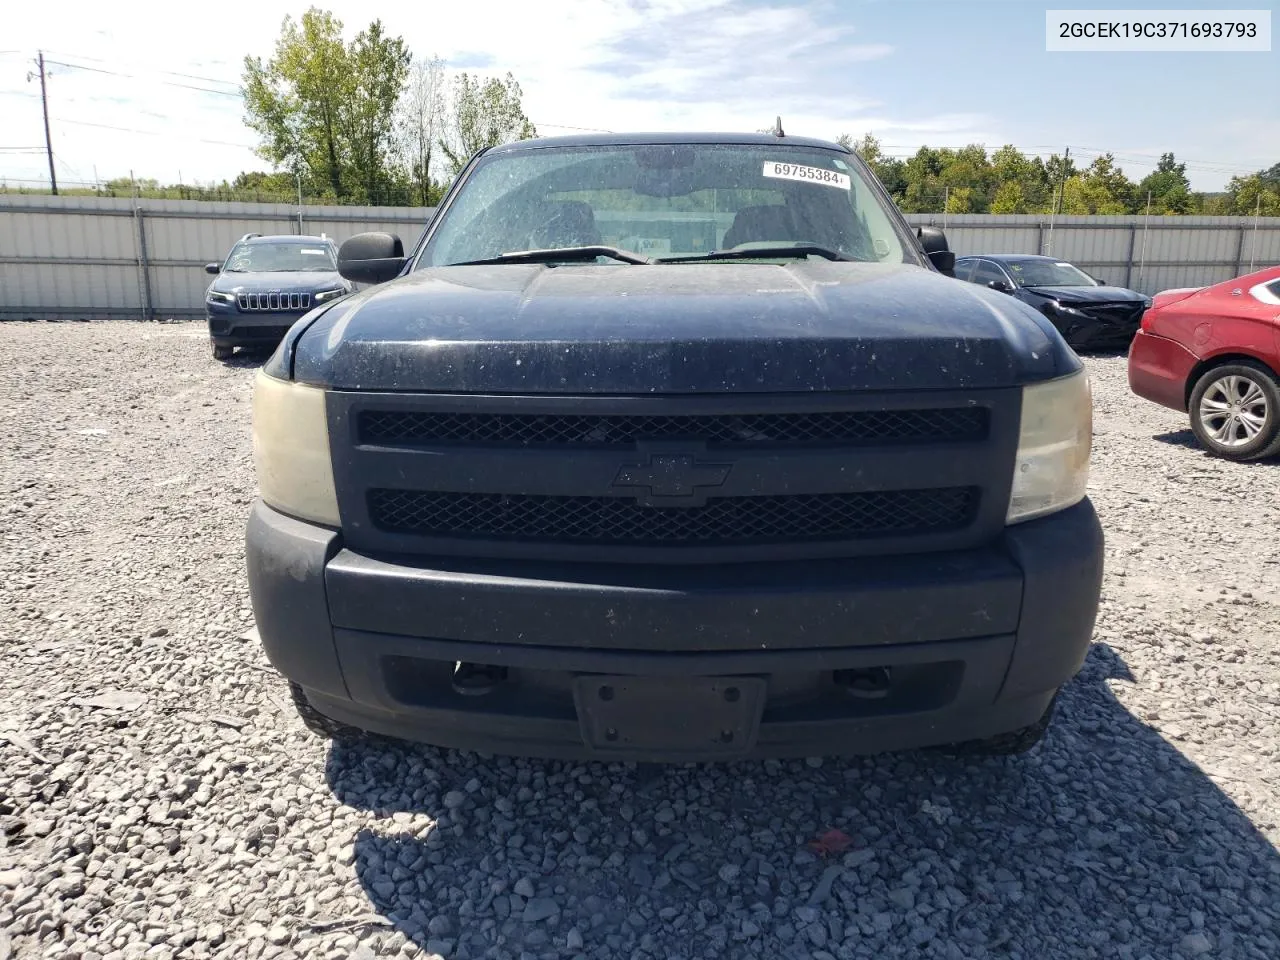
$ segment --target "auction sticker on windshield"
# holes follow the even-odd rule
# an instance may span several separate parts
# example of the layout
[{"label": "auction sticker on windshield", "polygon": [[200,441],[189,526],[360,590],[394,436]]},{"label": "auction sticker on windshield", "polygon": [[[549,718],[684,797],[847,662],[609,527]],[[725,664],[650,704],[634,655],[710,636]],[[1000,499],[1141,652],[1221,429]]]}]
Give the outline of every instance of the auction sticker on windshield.
[{"label": "auction sticker on windshield", "polygon": [[851,189],[851,181],[848,175],[833,170],[776,161],[764,161],[763,175],[770,178],[794,180],[836,187],[847,191]]}]

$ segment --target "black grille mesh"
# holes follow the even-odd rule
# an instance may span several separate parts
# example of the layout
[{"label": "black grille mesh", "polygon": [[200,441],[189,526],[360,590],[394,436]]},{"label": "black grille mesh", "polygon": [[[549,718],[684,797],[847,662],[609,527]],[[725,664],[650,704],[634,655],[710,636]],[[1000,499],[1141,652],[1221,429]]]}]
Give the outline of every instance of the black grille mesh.
[{"label": "black grille mesh", "polygon": [[620,415],[491,414],[369,410],[359,414],[359,435],[362,443],[383,445],[445,443],[529,445],[626,445],[645,439],[689,439],[716,445],[841,444],[911,442],[973,441],[985,439],[988,429],[988,410],[980,407],[768,414],[674,415],[652,416]]},{"label": "black grille mesh", "polygon": [[372,522],[383,531],[452,538],[633,545],[756,543],[842,540],[938,533],[961,528],[971,522],[978,506],[978,490],[968,487],[830,494],[716,498],[699,507],[652,508],[630,498],[447,493],[375,489],[368,492]]}]

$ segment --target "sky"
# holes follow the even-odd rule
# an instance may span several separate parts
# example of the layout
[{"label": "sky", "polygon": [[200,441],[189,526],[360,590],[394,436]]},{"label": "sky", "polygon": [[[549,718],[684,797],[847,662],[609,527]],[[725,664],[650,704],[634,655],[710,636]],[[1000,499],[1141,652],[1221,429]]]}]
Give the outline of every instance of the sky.
[{"label": "sky", "polygon": [[[907,156],[921,146],[1012,145],[1042,157],[1067,148],[1085,164],[1104,150],[1136,181],[1168,150],[1185,162],[1194,189],[1220,190],[1229,178],[1280,162],[1280,41],[1268,53],[1047,53],[1044,10],[1072,5],[1021,0],[798,0],[789,4],[746,0],[486,0],[480,3],[417,2],[380,6],[353,0],[316,1],[343,21],[349,39],[377,13],[390,33],[402,35],[416,56],[441,56],[452,69],[487,75],[512,72],[523,88],[525,109],[542,135],[573,133],[580,129],[749,131],[769,126],[779,114],[787,133],[833,139],[843,133],[878,136],[891,155]],[[285,15],[300,16],[307,3],[228,0],[178,16],[125,0],[110,4],[69,1],[9,5],[0,44],[0,180],[48,182],[38,79],[28,79],[37,50],[45,50],[55,167],[63,183],[133,175],[169,182],[208,183],[269,166],[254,154],[255,134],[245,126],[237,89],[245,55],[269,56]],[[1219,4],[1198,0],[1190,9],[1273,8],[1274,0]],[[1177,4],[1083,2],[1073,6],[1094,9],[1166,8]]]}]

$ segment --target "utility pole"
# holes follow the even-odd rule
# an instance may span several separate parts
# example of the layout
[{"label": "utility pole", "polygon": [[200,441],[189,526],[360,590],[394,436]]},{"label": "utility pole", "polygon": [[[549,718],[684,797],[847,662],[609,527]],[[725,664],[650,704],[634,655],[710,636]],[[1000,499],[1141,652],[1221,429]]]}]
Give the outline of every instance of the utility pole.
[{"label": "utility pole", "polygon": [[1261,211],[1262,192],[1259,188],[1255,213],[1251,246],[1251,252],[1249,270],[1251,274],[1254,270],[1257,254],[1257,234]]},{"label": "utility pole", "polygon": [[[1058,191],[1056,190],[1051,202],[1051,208],[1048,237],[1045,248],[1041,252],[1045,255],[1051,255],[1055,216],[1059,206]],[[1064,155],[1061,169],[1060,190],[1063,201],[1065,198],[1065,182],[1069,165],[1069,145],[1064,150]]]},{"label": "utility pole", "polygon": [[47,95],[45,64],[42,51],[38,51],[37,63],[39,72],[46,144],[52,195],[57,195],[58,191],[51,140]]}]

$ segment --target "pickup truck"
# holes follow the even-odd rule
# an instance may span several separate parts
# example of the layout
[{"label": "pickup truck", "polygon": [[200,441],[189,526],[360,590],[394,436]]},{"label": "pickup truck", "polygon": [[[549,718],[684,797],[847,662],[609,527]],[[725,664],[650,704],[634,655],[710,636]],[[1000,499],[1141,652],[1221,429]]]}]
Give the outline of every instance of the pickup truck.
[{"label": "pickup truck", "polygon": [[949,278],[955,259],[938,229],[911,231],[859,157],[832,142],[771,135],[619,135],[539,139],[483,150],[462,170],[412,251],[389,233],[358,234],[340,247],[339,272],[368,288],[316,308],[296,322],[254,381],[253,437],[260,492],[247,526],[247,572],[260,639],[309,728],[332,738],[372,733],[494,753],[657,762],[840,754],[950,745],[964,752],[1017,754],[1044,735],[1059,688],[1079,669],[1092,635],[1102,577],[1103,533],[1086,493],[1093,413],[1083,364],[1043,315],[1008,296]]}]

